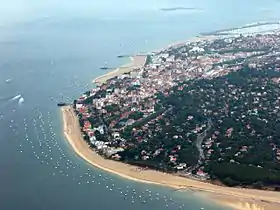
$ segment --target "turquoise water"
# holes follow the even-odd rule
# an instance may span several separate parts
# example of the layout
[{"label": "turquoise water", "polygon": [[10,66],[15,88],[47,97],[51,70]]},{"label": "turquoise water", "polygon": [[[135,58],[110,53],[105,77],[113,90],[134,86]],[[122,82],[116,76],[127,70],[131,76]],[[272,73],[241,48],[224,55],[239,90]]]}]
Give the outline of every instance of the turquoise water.
[{"label": "turquoise water", "polygon": [[[57,101],[71,101],[80,94],[92,87],[91,80],[105,72],[98,68],[107,61],[109,66],[118,66],[127,61],[116,58],[117,54],[127,54],[157,49],[176,41],[185,39],[202,32],[234,27],[260,20],[269,20],[280,19],[279,9],[280,5],[278,1],[223,1],[219,0],[207,1],[153,1],[143,0],[137,3],[125,0],[116,2],[107,0],[102,3],[93,3],[89,1],[72,1],[64,2],[49,1],[45,4],[34,1],[17,1],[17,6],[13,6],[14,0],[1,7],[0,12],[4,15],[0,22],[0,184],[0,208],[9,210],[66,209],[72,210],[81,209],[107,210],[116,209],[180,209],[195,210],[203,207],[209,210],[221,210],[227,208],[217,206],[213,203],[196,197],[190,192],[177,192],[171,189],[132,182],[101,171],[92,167],[76,156],[63,138],[60,113],[56,106]],[[200,12],[181,11],[165,13],[158,10],[162,7],[173,7],[180,6],[203,8]],[[20,93],[25,101],[21,104],[11,98]],[[12,82],[5,82],[10,78]]]}]

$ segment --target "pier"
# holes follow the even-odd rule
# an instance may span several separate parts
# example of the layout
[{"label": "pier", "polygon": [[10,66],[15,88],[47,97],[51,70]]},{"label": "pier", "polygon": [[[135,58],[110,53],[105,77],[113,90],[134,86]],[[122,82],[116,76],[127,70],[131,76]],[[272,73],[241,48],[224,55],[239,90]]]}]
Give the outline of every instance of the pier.
[{"label": "pier", "polygon": [[60,102],[56,104],[58,105],[56,106],[61,107],[69,105],[70,104],[68,104],[64,102]]},{"label": "pier", "polygon": [[140,53],[132,54],[121,54],[116,57],[121,58],[130,57],[141,56],[146,56],[151,55],[156,53],[158,52],[138,52]]},{"label": "pier", "polygon": [[118,68],[128,68],[130,67],[122,66],[120,67],[100,67],[101,70],[114,70]]}]

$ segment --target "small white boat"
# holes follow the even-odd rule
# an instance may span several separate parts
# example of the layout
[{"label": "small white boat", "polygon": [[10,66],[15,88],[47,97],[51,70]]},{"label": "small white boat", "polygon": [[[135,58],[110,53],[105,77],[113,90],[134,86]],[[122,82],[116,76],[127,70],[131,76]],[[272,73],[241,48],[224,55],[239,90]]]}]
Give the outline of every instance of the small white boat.
[{"label": "small white boat", "polygon": [[9,83],[13,81],[11,80],[13,79],[9,78],[4,81],[7,83]]},{"label": "small white boat", "polygon": [[14,101],[17,100],[21,98],[21,94],[19,94],[15,96],[10,100]]},{"label": "small white boat", "polygon": [[19,106],[20,105],[24,102],[24,98],[22,97],[21,97],[18,102]]}]

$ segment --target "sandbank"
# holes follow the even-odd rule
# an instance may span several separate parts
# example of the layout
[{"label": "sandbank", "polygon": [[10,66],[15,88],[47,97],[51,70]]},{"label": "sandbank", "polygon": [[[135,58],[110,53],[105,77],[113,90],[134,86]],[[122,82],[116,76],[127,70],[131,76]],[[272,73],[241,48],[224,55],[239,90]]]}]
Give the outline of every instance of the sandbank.
[{"label": "sandbank", "polygon": [[171,187],[175,189],[186,190],[193,190],[204,196],[217,202],[228,206],[238,210],[280,210],[280,192],[267,191],[263,191],[251,189],[232,188],[221,186],[219,186],[208,183],[181,177],[174,175],[152,170],[142,170],[135,166],[128,165],[120,162],[106,159],[94,152],[84,140],[81,134],[78,119],[75,114],[73,108],[69,106],[66,106],[61,108],[64,127],[64,134],[67,140],[77,155],[94,166],[106,171],[134,181],[160,185]]}]

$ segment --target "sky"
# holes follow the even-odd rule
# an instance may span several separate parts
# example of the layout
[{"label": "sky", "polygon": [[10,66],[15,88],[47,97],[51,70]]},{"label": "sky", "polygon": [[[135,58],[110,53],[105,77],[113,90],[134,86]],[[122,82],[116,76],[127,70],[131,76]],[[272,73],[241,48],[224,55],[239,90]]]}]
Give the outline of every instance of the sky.
[{"label": "sky", "polygon": [[137,1],[121,0],[104,0],[100,1],[90,0],[59,0],[61,1],[53,0],[42,1],[38,0],[0,0],[0,24],[9,24],[15,22],[19,22],[23,20],[31,20],[36,18],[40,18],[50,16],[68,15],[71,16],[90,16],[99,15],[103,13],[108,12],[112,13],[125,10],[127,12],[132,11],[136,9],[138,10],[150,8],[151,9],[155,8],[162,4],[165,4],[165,0],[160,1],[156,0],[144,0],[136,2]]},{"label": "sky", "polygon": [[[244,1],[228,0],[103,0],[99,1],[95,0],[42,0],[0,0],[0,25],[14,24],[13,23],[26,21],[53,16],[85,17],[91,17],[110,14],[111,15],[125,15],[129,14],[131,15],[136,12],[149,12],[157,10],[161,8],[182,6],[185,7],[194,7],[213,10],[219,10],[219,4],[227,4],[233,11],[237,8],[242,8],[250,9],[247,5],[252,5],[252,9],[256,2],[263,7],[258,9],[260,9],[269,11],[272,10],[280,10],[280,4],[280,0],[248,0]],[[275,7],[275,3],[279,6],[278,9]]]}]

